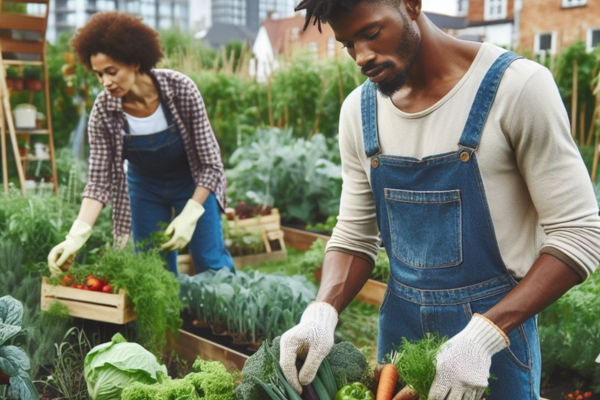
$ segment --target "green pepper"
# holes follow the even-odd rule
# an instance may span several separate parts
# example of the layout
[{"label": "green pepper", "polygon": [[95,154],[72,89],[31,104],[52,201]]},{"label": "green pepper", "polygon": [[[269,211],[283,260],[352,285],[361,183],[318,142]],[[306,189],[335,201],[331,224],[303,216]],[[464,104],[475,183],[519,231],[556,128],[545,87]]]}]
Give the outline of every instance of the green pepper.
[{"label": "green pepper", "polygon": [[375,397],[372,391],[368,389],[365,385],[359,382],[355,382],[344,386],[338,391],[335,397],[335,400],[374,400]]}]

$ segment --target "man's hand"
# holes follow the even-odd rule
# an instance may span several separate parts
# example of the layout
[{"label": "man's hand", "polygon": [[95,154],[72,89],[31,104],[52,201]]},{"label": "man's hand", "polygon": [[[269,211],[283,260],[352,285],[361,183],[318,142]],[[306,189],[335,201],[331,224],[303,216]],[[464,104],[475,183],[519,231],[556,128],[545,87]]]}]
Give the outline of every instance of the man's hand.
[{"label": "man's hand", "polygon": [[489,379],[492,356],[509,345],[509,341],[505,334],[490,321],[479,314],[475,314],[467,326],[459,333],[448,341],[442,348],[437,357],[437,370],[435,378],[429,393],[428,400],[479,400],[483,395]]},{"label": "man's hand", "polygon": [[160,247],[166,250],[179,250],[186,246],[191,239],[196,227],[198,219],[202,216],[205,210],[201,204],[194,200],[190,199],[182,211],[170,224],[165,231],[166,236],[172,235],[171,239]]},{"label": "man's hand", "polygon": [[[300,323],[283,334],[280,343],[280,364],[285,377],[292,387],[298,394],[302,393],[302,385],[309,385],[314,379],[320,365],[331,349],[334,343],[334,332],[338,319],[338,314],[334,307],[327,303],[321,302],[315,302],[308,306],[302,316]],[[299,375],[296,366],[297,356],[304,359],[304,363]]]},{"label": "man's hand", "polygon": [[84,221],[77,219],[73,224],[65,240],[53,248],[48,255],[48,265],[52,274],[59,274],[61,271],[60,267],[83,246],[91,234],[92,232],[92,227]]}]

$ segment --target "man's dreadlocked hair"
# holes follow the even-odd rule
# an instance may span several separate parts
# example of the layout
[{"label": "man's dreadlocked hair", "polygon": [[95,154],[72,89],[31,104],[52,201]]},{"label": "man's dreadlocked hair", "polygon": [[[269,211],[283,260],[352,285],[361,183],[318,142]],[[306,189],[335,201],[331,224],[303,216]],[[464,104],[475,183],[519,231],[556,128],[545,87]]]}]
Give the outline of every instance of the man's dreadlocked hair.
[{"label": "man's dreadlocked hair", "polygon": [[360,2],[365,1],[372,3],[388,2],[393,3],[400,3],[400,0],[320,0],[302,0],[294,10],[297,11],[306,10],[305,24],[304,25],[303,30],[307,30],[306,29],[313,18],[313,25],[317,25],[320,33],[321,31],[321,23],[326,23],[331,17],[348,12]]}]

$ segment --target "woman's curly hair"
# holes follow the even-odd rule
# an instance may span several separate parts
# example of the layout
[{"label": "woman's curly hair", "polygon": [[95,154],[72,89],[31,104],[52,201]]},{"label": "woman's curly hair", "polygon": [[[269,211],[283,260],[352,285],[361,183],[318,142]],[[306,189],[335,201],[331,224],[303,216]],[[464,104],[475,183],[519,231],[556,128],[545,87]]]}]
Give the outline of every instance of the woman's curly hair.
[{"label": "woman's curly hair", "polygon": [[71,40],[71,47],[86,68],[91,71],[91,57],[96,54],[103,53],[118,61],[128,65],[140,64],[140,72],[149,73],[163,57],[159,36],[158,32],[142,22],[141,18],[118,11],[95,13],[83,27],[79,28]]}]

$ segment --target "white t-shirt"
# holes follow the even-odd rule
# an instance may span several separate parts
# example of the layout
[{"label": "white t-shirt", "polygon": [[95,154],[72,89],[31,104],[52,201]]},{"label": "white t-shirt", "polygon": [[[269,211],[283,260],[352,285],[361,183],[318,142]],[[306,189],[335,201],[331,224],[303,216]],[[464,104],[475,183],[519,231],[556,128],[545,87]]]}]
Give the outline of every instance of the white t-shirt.
[{"label": "white t-shirt", "polygon": [[159,105],[152,115],[145,117],[136,117],[125,113],[126,118],[129,128],[129,134],[134,135],[145,135],[157,133],[163,131],[168,128],[168,123],[161,104],[159,101]]},{"label": "white t-shirt", "polygon": [[[504,74],[482,135],[477,158],[503,262],[514,277],[522,278],[529,270],[541,251],[551,253],[555,250],[572,261],[578,273],[584,278],[597,268],[600,258],[600,220],[598,206],[588,174],[578,150],[571,137],[568,117],[552,75],[547,69],[532,61],[520,59],[512,63]],[[504,50],[491,44],[484,43],[466,74],[448,94],[426,110],[414,113],[406,113],[397,108],[388,97],[377,96],[377,123],[381,150],[388,155],[419,158],[457,150],[457,146],[478,88],[490,66]],[[375,259],[378,248],[378,232],[373,194],[370,183],[371,160],[365,155],[361,117],[361,86],[347,97],[341,111],[339,132],[343,185],[338,221],[328,246],[361,252]]]}]

